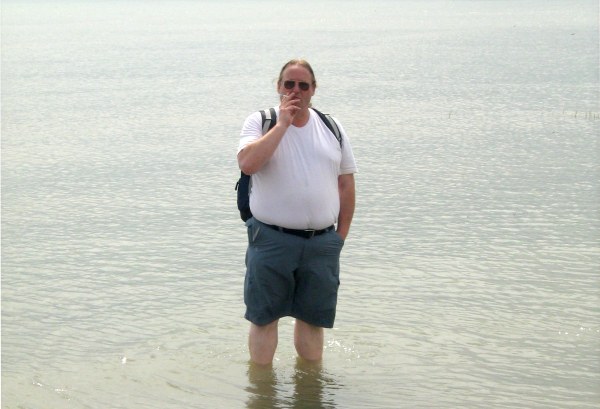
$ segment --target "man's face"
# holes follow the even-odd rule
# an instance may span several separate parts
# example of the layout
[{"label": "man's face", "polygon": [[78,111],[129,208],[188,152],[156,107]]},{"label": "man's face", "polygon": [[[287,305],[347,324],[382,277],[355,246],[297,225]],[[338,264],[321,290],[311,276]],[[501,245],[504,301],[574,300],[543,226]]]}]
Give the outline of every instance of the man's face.
[{"label": "man's face", "polygon": [[305,109],[309,107],[310,101],[315,92],[315,86],[314,88],[312,77],[309,71],[305,68],[299,65],[293,65],[286,68],[282,76],[282,80],[278,89],[279,94],[295,96],[300,99],[300,108]]}]

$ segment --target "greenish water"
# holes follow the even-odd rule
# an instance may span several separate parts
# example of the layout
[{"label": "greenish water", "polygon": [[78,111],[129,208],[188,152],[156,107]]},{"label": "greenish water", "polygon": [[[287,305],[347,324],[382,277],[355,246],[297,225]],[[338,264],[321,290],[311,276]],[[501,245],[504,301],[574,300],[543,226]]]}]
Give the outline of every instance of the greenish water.
[{"label": "greenish water", "polygon": [[[223,1],[60,1],[4,1],[2,5],[2,408],[244,408],[591,408],[600,405],[600,253],[598,3],[593,1],[331,1],[315,2]],[[235,207],[236,151],[239,132],[245,115],[276,103],[275,79],[283,62],[300,55],[314,65],[319,85],[313,104],[340,119],[350,136],[359,167],[355,221],[342,256],[341,288],[335,328],[326,332],[325,359],[320,367],[296,362],[290,320],[281,320],[279,349],[272,371],[257,371],[248,365],[243,300],[245,233]]]}]

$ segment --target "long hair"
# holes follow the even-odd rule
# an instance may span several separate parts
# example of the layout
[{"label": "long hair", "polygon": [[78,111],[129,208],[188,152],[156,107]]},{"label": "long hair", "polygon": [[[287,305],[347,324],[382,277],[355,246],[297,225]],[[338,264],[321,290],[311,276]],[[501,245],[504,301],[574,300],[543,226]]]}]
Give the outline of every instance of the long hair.
[{"label": "long hair", "polygon": [[283,78],[283,74],[286,69],[290,66],[299,65],[305,68],[310,72],[312,79],[312,84],[315,89],[317,85],[315,76],[313,70],[311,66],[306,60],[302,59],[292,59],[285,64],[281,69],[277,83],[277,86],[280,87]]}]

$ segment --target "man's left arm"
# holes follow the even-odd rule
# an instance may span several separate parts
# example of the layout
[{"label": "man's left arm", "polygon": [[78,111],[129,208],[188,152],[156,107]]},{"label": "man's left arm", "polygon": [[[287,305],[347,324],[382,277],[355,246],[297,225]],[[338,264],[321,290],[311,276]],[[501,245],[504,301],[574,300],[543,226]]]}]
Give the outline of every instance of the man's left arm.
[{"label": "man's left arm", "polygon": [[354,174],[343,174],[338,177],[338,187],[340,199],[340,211],[338,217],[337,233],[345,240],[349,232],[355,208],[355,185]]}]

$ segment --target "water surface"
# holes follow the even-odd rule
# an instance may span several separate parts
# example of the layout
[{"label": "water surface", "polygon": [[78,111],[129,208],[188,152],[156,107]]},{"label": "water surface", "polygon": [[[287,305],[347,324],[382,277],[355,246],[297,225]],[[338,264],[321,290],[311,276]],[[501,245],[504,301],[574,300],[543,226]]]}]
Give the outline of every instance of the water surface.
[{"label": "water surface", "polygon": [[[263,408],[457,408],[591,408],[600,405],[599,151],[598,6],[595,1],[403,1],[341,2],[185,1],[165,2],[3,1],[2,23],[2,408]],[[248,114],[276,103],[274,80],[283,62],[301,55],[314,65],[319,85],[314,105],[340,119],[350,136],[359,167],[356,217],[342,257],[342,281],[336,327],[326,333],[325,361],[319,367],[297,362],[292,343],[292,319],[281,320],[279,349],[272,370],[258,371],[248,365],[243,299],[245,232],[235,207],[236,149],[241,124]]]}]

